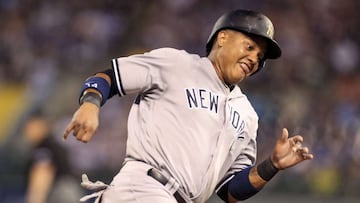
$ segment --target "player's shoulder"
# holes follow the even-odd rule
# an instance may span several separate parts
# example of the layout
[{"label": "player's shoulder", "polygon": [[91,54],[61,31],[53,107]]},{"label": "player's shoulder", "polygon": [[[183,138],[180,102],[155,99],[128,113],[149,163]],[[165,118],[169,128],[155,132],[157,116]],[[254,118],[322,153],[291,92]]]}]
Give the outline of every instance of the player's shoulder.
[{"label": "player's shoulder", "polygon": [[154,49],[149,52],[154,53],[159,53],[174,54],[185,53],[183,52],[188,53],[184,50],[177,49],[175,48],[167,47],[164,47],[160,48]]},{"label": "player's shoulder", "polygon": [[192,54],[186,51],[187,50],[173,48],[167,47],[162,47],[164,48],[160,48],[152,50],[149,52],[150,54],[163,55],[163,56],[181,58],[199,56],[195,54]]},{"label": "player's shoulder", "polygon": [[205,65],[203,58],[196,54],[192,54],[184,50],[177,49],[173,48],[158,48],[160,49],[155,49],[149,52],[148,52],[152,58],[157,59],[155,60],[161,61],[162,67],[162,68],[166,68],[167,67],[174,71],[179,72],[189,71],[194,69],[195,67],[199,68],[203,68],[206,67],[207,63]]}]

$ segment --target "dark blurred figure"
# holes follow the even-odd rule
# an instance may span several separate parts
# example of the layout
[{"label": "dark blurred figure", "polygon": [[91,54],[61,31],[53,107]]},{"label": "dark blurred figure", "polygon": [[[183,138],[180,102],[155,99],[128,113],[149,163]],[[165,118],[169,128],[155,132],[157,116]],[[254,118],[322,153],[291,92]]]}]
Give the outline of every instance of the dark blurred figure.
[{"label": "dark blurred figure", "polygon": [[26,120],[23,130],[26,139],[30,145],[30,158],[27,169],[28,175],[27,187],[25,201],[27,203],[47,203],[45,202],[57,203],[78,202],[80,197],[80,189],[76,180],[75,181],[71,172],[66,149],[52,136],[50,125],[47,119],[40,113],[35,113]]}]

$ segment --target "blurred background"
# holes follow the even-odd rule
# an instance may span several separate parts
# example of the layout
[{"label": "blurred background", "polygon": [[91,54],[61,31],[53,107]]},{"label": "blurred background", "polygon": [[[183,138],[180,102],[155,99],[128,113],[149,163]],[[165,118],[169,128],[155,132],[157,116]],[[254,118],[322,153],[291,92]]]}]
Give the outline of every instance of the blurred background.
[{"label": "blurred background", "polygon": [[[99,130],[91,143],[83,144],[70,137],[65,143],[62,139],[62,133],[78,106],[77,100],[80,86],[85,78],[95,72],[110,67],[110,59],[163,47],[173,47],[205,56],[205,44],[214,22],[223,13],[235,8],[252,9],[263,12],[272,19],[275,26],[275,36],[284,53],[279,60],[267,61],[267,67],[240,85],[253,104],[260,117],[258,135],[258,160],[263,160],[270,152],[283,127],[287,127],[291,135],[302,134],[306,144],[315,155],[315,159],[279,173],[266,188],[248,202],[359,202],[360,198],[360,59],[360,0],[304,0],[300,1],[282,0],[263,1],[259,0],[136,0],[132,1],[112,0],[0,0],[0,202],[7,203],[25,202],[32,163],[44,157],[34,153],[34,145],[27,136],[39,133],[28,125],[33,114],[40,115],[47,123],[48,128],[45,134],[56,142],[63,150],[55,152],[67,158],[66,163],[62,162],[55,167],[67,166],[62,175],[56,172],[55,178],[64,185],[59,193],[54,193],[55,199],[47,202],[65,202],[65,196],[78,197],[87,192],[78,188],[82,173],[87,173],[90,179],[100,179],[108,183],[120,168],[124,157],[126,137],[126,116],[134,97],[112,99],[102,108]],[[209,202],[222,202],[214,196]]]}]

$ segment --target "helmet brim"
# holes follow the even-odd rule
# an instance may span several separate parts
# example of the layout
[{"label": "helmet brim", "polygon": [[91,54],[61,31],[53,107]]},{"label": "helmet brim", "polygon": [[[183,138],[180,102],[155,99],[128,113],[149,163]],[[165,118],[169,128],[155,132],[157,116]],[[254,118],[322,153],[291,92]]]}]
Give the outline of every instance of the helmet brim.
[{"label": "helmet brim", "polygon": [[276,59],[280,57],[282,53],[281,49],[277,42],[274,40],[267,38],[266,38],[268,42],[268,45],[267,50],[265,56],[265,58],[272,59]]}]

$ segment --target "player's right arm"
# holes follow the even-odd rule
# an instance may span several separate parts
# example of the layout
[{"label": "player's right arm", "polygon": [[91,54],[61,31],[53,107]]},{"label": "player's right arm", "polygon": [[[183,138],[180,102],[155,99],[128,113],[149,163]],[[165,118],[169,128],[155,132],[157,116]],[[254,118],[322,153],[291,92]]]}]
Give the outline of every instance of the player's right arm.
[{"label": "player's right arm", "polygon": [[97,130],[99,123],[99,107],[103,105],[106,101],[108,99],[117,94],[121,97],[130,94],[136,94],[143,93],[150,90],[159,89],[163,88],[162,77],[160,73],[163,68],[174,70],[174,60],[178,55],[179,52],[168,48],[156,50],[142,54],[134,55],[127,57],[123,57],[112,60],[112,68],[96,74],[85,81],[81,91],[79,102],[80,102],[80,106],[74,114],[72,119],[65,130],[64,135],[65,140],[71,132],[79,141],[88,142]]},{"label": "player's right arm", "polygon": [[[94,83],[90,83],[84,86],[90,86],[88,87],[83,87],[80,96],[80,105],[76,112],[73,115],[72,119],[66,128],[63,135],[65,139],[72,133],[76,139],[85,143],[91,140],[92,137],[95,133],[99,125],[99,115],[100,107],[106,100],[109,95],[104,95],[104,92],[108,91],[111,95],[111,77],[109,76],[109,72],[102,72],[96,74],[85,81],[85,85],[86,81],[95,81]],[[101,81],[103,83],[101,89],[99,86],[101,85],[95,85],[96,81]],[[108,88],[108,90],[104,90],[104,88]]]}]

